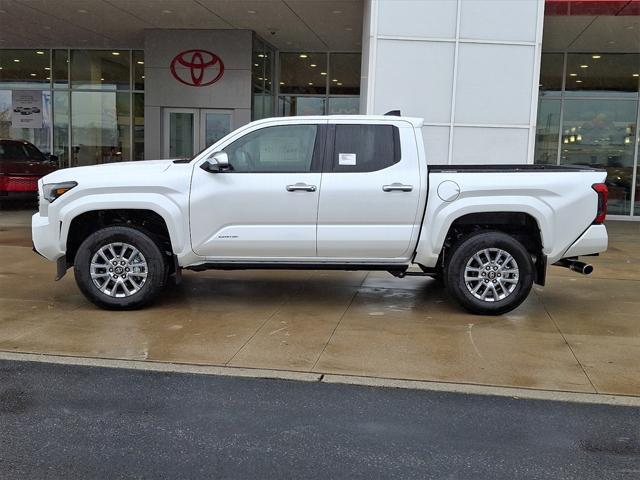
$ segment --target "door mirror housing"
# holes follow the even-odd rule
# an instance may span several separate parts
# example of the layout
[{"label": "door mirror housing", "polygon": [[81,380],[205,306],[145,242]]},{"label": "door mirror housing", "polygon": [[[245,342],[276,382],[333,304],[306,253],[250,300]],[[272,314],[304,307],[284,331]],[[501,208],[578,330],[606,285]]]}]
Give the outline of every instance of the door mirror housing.
[{"label": "door mirror housing", "polygon": [[208,158],[201,164],[200,168],[211,173],[220,173],[231,169],[228,158],[228,154],[224,152],[216,152]]}]

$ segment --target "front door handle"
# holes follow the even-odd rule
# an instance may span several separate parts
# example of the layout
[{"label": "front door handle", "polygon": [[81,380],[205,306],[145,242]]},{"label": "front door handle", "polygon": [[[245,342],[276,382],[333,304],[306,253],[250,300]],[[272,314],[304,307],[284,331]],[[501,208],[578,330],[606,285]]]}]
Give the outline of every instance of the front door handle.
[{"label": "front door handle", "polygon": [[413,190],[413,186],[411,185],[406,185],[396,182],[389,185],[383,185],[382,189],[385,192],[400,191],[405,192],[409,192]]},{"label": "front door handle", "polygon": [[286,190],[289,192],[302,191],[315,192],[317,188],[315,185],[310,185],[303,183],[297,183],[295,184],[286,186]]}]

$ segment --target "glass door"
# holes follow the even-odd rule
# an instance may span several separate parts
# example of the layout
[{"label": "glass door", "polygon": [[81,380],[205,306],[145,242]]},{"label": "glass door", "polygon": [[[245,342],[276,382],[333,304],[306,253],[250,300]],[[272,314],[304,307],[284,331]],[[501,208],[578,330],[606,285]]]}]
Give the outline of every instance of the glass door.
[{"label": "glass door", "polygon": [[197,109],[188,109],[168,108],[164,110],[164,136],[163,156],[166,158],[190,158],[197,152],[198,144],[196,125]]},{"label": "glass door", "polygon": [[200,112],[200,149],[207,148],[231,132],[231,119],[232,111],[201,109]]},{"label": "glass door", "polygon": [[163,121],[164,119],[163,154],[164,158],[190,158],[195,154],[211,145],[229,133],[232,126],[232,111],[205,109],[166,108],[164,112]]}]

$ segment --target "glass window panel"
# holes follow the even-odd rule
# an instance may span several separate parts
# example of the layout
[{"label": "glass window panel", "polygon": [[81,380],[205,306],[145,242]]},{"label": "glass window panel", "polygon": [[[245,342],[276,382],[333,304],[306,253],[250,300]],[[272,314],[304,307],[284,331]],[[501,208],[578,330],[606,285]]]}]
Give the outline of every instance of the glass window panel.
[{"label": "glass window panel", "polygon": [[253,93],[252,116],[252,120],[258,120],[266,117],[264,109],[264,94],[260,93]]},{"label": "glass window panel", "polygon": [[53,91],[53,98],[54,125],[53,136],[53,154],[58,156],[60,166],[70,166],[69,159],[69,119],[70,115],[69,106],[69,91]]},{"label": "glass window panel", "polygon": [[129,52],[125,50],[71,50],[71,76],[72,88],[83,89],[113,89],[128,90],[130,86]]},{"label": "glass window panel", "polygon": [[8,50],[0,49],[0,87],[27,88],[37,88],[48,87],[50,80],[50,61],[49,50],[42,49],[40,50],[27,49],[17,50]]},{"label": "glass window panel", "polygon": [[273,116],[273,95],[265,93],[261,93],[253,95],[253,120],[256,120],[264,118],[268,118]]},{"label": "glass window panel", "polygon": [[[634,212],[634,216],[640,216],[640,171],[639,171],[636,176],[636,188],[635,193]],[[640,160],[638,160],[638,161],[640,165]]]},{"label": "glass window panel", "polygon": [[50,137],[51,115],[51,95],[50,91],[42,91],[42,98],[43,108],[42,112],[43,122],[41,128],[16,128],[12,127],[12,90],[0,90],[0,138],[22,140],[27,140],[33,144],[45,154],[51,153]]},{"label": "glass window panel", "polygon": [[254,40],[252,56],[252,80],[254,93],[260,93],[265,91],[267,79],[266,64],[269,60],[264,43],[257,39]]},{"label": "glass window panel", "polygon": [[541,64],[539,88],[541,95],[559,95],[562,88],[562,83],[564,63],[564,54],[560,53],[543,53],[541,57]]},{"label": "glass window panel", "polygon": [[330,63],[329,63],[331,80],[329,90],[331,94],[359,95],[360,91],[360,83],[361,55],[357,53],[335,53],[330,55]]},{"label": "glass window panel", "polygon": [[359,114],[359,104],[360,102],[359,97],[330,97],[329,100],[328,114],[332,115],[353,114]]},{"label": "glass window panel", "polygon": [[133,108],[133,160],[144,160],[144,93],[133,93],[133,100],[134,103]]},{"label": "glass window panel", "polygon": [[144,81],[145,77],[144,64],[144,52],[139,50],[135,50],[132,52],[133,70],[133,84],[135,90],[144,90]]},{"label": "glass window panel", "polygon": [[279,98],[278,112],[279,116],[290,116],[313,115],[324,115],[325,111],[326,97],[287,96],[283,96]]},{"label": "glass window panel", "polygon": [[540,164],[556,164],[557,162],[560,121],[561,100],[557,99],[546,99],[542,98],[539,103],[537,119],[535,153],[535,163]]},{"label": "glass window panel", "polygon": [[72,166],[79,166],[115,162],[131,159],[130,151],[130,110],[128,93],[104,92],[72,92],[72,99]]},{"label": "glass window panel", "polygon": [[336,125],[335,132],[335,143],[333,165],[333,171],[342,172],[370,172],[380,170],[391,166],[400,160],[400,152],[399,133],[397,127],[389,125]]},{"label": "glass window panel", "polygon": [[598,95],[603,91],[624,93],[625,92],[638,92],[639,79],[640,71],[640,54],[610,54],[606,53],[580,54],[569,53],[567,57],[566,92],[579,92],[583,94],[596,91]]},{"label": "glass window panel", "polygon": [[264,88],[265,92],[273,93],[274,89],[273,78],[273,64],[275,60],[275,54],[273,50],[270,50],[265,44],[263,63],[264,61],[264,77],[265,81]]},{"label": "glass window panel", "polygon": [[52,69],[54,88],[68,88],[69,78],[69,67],[68,50],[66,49],[53,50],[53,62]]},{"label": "glass window panel", "polygon": [[634,149],[636,138],[636,115],[637,101],[625,100],[566,99],[565,104],[562,130],[561,163],[589,165],[606,169],[608,173],[607,184],[609,188],[609,214],[628,215],[630,212]]},{"label": "glass window panel", "polygon": [[252,56],[252,70],[253,100],[252,119],[255,120],[273,116],[273,95],[274,88],[272,75],[273,71],[274,53],[267,44],[254,37],[253,51]]},{"label": "glass window panel", "polygon": [[302,94],[326,94],[327,68],[327,57],[326,53],[280,53],[280,80],[279,89],[281,93]]},{"label": "glass window panel", "polygon": [[311,172],[317,125],[286,125],[282,126],[269,127],[254,131],[242,137],[223,149],[229,156],[229,162],[234,172]]}]

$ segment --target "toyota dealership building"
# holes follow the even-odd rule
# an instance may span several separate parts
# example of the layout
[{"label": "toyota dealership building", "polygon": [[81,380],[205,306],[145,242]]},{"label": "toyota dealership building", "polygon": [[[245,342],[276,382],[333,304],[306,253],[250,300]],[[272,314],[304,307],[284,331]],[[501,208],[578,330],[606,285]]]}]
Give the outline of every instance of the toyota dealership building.
[{"label": "toyota dealership building", "polygon": [[431,164],[503,163],[586,164],[608,169],[611,216],[640,219],[640,183],[638,141],[640,74],[640,0],[311,0],[3,0],[0,4],[0,138],[21,138],[33,142],[41,151],[58,156],[63,167],[121,161],[190,156],[250,120],[273,116],[380,113],[398,109],[405,115],[424,117],[425,146]]}]

